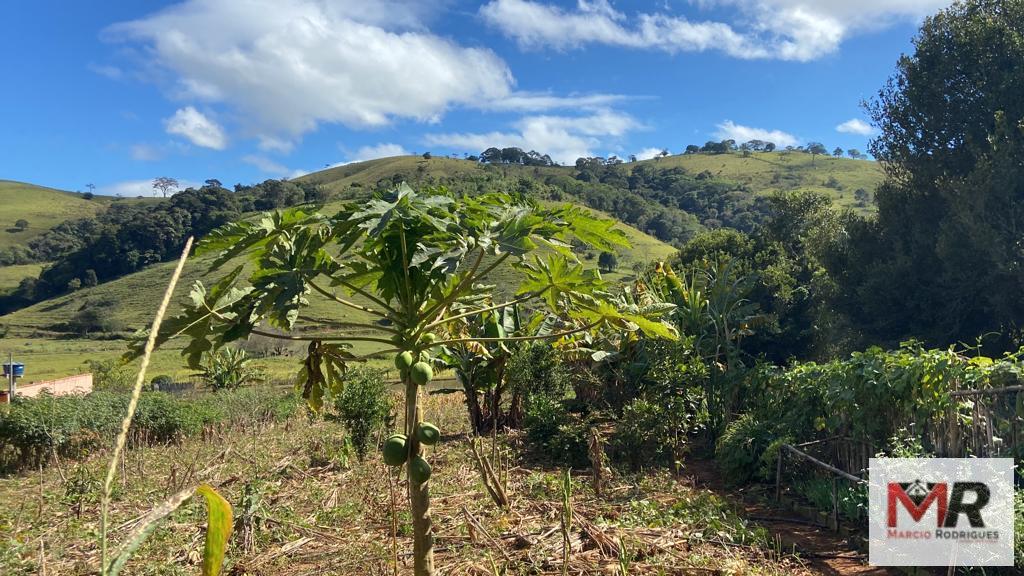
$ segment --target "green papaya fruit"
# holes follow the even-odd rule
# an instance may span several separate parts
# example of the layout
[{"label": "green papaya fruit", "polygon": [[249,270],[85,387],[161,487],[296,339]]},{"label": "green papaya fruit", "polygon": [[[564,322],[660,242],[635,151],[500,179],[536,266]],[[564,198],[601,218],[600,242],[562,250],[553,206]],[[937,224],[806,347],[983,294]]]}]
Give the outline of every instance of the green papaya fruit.
[{"label": "green papaya fruit", "polygon": [[382,450],[384,460],[387,465],[392,466],[400,466],[405,462],[407,454],[407,439],[405,435],[399,434],[394,434],[385,440]]},{"label": "green papaya fruit", "polygon": [[430,479],[432,471],[431,466],[421,456],[416,456],[411,462],[409,468],[409,476],[412,481],[417,484],[421,484],[426,482]]},{"label": "green papaya fruit", "polygon": [[418,385],[421,386],[428,384],[433,378],[433,371],[430,364],[421,361],[413,364],[410,370],[410,376],[413,382]]},{"label": "green papaya fruit", "polygon": [[417,437],[422,444],[427,445],[434,445],[440,440],[440,430],[434,424],[427,422],[421,422],[417,428]]},{"label": "green papaya fruit", "polygon": [[403,371],[407,370],[413,365],[414,361],[413,354],[409,351],[403,351],[395,357],[395,365],[398,370]]}]

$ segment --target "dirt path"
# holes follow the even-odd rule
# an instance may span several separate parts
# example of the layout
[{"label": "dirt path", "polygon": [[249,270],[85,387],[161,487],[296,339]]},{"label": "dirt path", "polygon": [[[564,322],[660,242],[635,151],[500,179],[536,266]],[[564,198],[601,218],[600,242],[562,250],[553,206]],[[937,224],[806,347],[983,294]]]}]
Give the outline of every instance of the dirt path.
[{"label": "dirt path", "polygon": [[794,513],[756,502],[751,498],[745,497],[744,490],[729,490],[723,476],[713,462],[704,460],[696,460],[685,463],[684,476],[695,486],[707,489],[737,504],[745,516],[767,529],[783,543],[784,549],[795,548],[802,558],[806,559],[812,568],[825,575],[832,576],[898,576],[903,573],[885,568],[869,566],[865,555],[851,549],[839,535],[826,528],[812,525],[799,521]]}]

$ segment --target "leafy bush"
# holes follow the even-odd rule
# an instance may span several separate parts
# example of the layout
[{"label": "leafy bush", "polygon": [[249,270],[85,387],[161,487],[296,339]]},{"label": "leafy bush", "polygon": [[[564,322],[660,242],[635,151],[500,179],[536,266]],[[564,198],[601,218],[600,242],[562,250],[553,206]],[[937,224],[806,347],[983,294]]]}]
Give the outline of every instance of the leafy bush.
[{"label": "leafy bush", "polygon": [[539,395],[532,399],[526,409],[525,422],[526,437],[531,451],[543,460],[558,464],[576,467],[588,466],[589,459],[588,455],[587,428],[585,424],[573,418],[566,410],[562,402],[546,395]]},{"label": "leafy bush", "polygon": [[388,425],[393,408],[393,400],[388,390],[388,386],[385,380],[385,371],[360,367],[349,370],[346,374],[342,391],[335,399],[335,407],[349,432],[353,446],[360,460],[364,459],[369,449],[373,435]]},{"label": "leafy bush", "polygon": [[662,407],[642,399],[636,399],[625,407],[623,414],[616,424],[615,434],[612,441],[612,456],[618,460],[626,462],[634,469],[638,469],[642,466],[661,462],[667,454],[671,458],[671,438],[666,438],[665,414]]},{"label": "leafy bush", "polygon": [[758,420],[754,414],[748,413],[742,415],[727,426],[725,431],[718,440],[716,448],[716,459],[720,467],[730,481],[737,483],[744,483],[755,477],[766,479],[771,476],[771,465],[765,462],[762,457],[776,438],[776,428],[774,423]]},{"label": "leafy bush", "polygon": [[560,400],[565,397],[570,378],[569,370],[558,353],[549,343],[534,343],[527,345],[523,345],[514,350],[507,362],[505,369],[507,383],[514,396],[518,396],[527,407],[534,398],[542,397]]},{"label": "leafy bush", "polygon": [[88,370],[93,374],[94,390],[112,390],[123,391],[130,390],[134,384],[135,378],[135,373],[129,368],[117,360],[112,360],[97,361],[93,360],[87,361]]},{"label": "leafy bush", "polygon": [[[80,458],[108,446],[119,429],[128,406],[129,395],[123,392],[98,391],[84,396],[55,396],[44,394],[36,398],[16,398],[12,404],[0,405],[0,470],[13,470],[36,467],[45,462],[54,454],[68,458]],[[262,425],[291,418],[300,402],[294,394],[282,394],[270,389],[251,388],[242,390],[192,398],[181,398],[161,392],[146,392],[141,395],[130,433],[131,442],[167,443],[179,441],[210,426]]]}]

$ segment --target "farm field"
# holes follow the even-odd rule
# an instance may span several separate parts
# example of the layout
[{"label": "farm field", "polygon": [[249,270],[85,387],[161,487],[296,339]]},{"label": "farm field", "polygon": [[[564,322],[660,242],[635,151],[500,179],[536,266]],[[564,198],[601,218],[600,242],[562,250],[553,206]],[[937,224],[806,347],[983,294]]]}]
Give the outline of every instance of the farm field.
[{"label": "farm field", "polygon": [[[401,507],[406,482],[383,467],[375,452],[362,462],[343,449],[346,430],[336,423],[297,416],[284,422],[212,431],[208,440],[192,439],[176,445],[130,448],[125,458],[125,476],[118,480],[112,511],[113,541],[120,541],[152,503],[182,485],[203,482],[216,487],[235,507],[236,531],[224,573],[293,576],[301,574],[392,574],[397,544],[399,574],[411,574],[409,514]],[[703,573],[773,575],[821,574],[804,560],[782,552],[765,531],[738,515],[729,505],[711,493],[688,485],[685,479],[661,472],[652,474],[614,476],[602,498],[595,497],[586,475],[573,476],[571,497],[577,525],[571,536],[570,570],[601,571],[620,567],[615,547],[622,542],[631,574],[658,574],[666,568]],[[501,449],[509,452],[515,466],[509,472],[510,510],[504,511],[491,504],[473,465],[462,403],[457,395],[430,396],[423,409],[447,433],[432,455],[438,480],[432,483],[438,551],[437,566],[448,574],[489,574],[493,564],[503,574],[559,571],[562,541],[556,518],[561,505],[561,471],[532,462],[516,438],[501,438]],[[98,489],[105,460],[103,451],[82,462],[61,462],[65,483],[51,467],[41,478],[35,471],[0,479],[0,499],[20,503],[0,509],[0,524],[17,536],[0,541],[0,572],[12,575],[36,575],[44,561],[48,573],[82,576],[96,572],[95,534],[98,515]],[[201,553],[202,505],[197,501],[182,508],[164,523],[132,558],[127,569],[136,576],[194,574]]]}]

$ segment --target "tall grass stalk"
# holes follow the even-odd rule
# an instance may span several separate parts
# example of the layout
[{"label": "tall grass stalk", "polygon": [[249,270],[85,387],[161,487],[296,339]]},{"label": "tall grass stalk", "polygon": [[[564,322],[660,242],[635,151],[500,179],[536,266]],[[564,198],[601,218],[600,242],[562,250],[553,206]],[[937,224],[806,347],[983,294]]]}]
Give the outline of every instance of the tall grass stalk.
[{"label": "tall grass stalk", "polygon": [[141,393],[146,373],[161,325],[192,245],[194,238],[188,237],[184,249],[168,285],[151,327],[132,394],[120,432],[116,440],[102,490],[100,535],[101,561],[100,573],[104,576],[108,573],[108,521],[110,500],[118,463],[125,447],[129,430]]}]

